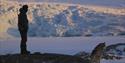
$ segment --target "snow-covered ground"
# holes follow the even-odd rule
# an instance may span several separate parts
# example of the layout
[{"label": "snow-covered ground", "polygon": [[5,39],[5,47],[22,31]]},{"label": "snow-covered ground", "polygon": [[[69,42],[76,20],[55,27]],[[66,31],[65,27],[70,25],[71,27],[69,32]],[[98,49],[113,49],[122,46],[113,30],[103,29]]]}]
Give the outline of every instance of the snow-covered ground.
[{"label": "snow-covered ground", "polygon": [[[38,38],[40,37],[34,38],[29,38],[27,43],[28,47],[28,51],[29,49],[32,53],[34,52],[49,53],[55,53],[64,54],[73,55],[81,51],[85,51],[90,53],[94,48],[96,45],[102,42],[106,42],[106,44],[107,46],[113,44],[121,43],[125,43],[125,37],[119,37],[121,36],[117,37],[119,36],[115,37],[58,37],[42,38]],[[0,55],[10,54],[19,53],[19,51],[20,39],[18,38],[16,39],[12,39],[0,40]],[[125,58],[121,58],[123,59],[117,60],[118,59],[108,60],[103,59],[102,58],[101,63],[125,63]]]},{"label": "snow-covered ground", "polygon": [[116,60],[107,60],[103,59],[102,58],[101,63],[125,63],[125,57],[124,59]]},{"label": "snow-covered ground", "polygon": [[[125,37],[57,37],[53,38],[49,37],[51,38],[29,38],[27,43],[28,47],[28,51],[29,49],[32,52],[50,53],[54,53],[67,54],[72,55],[82,51],[91,52],[95,46],[101,42],[106,42],[106,44],[107,46],[112,44],[121,43],[125,43]],[[19,53],[19,49],[20,39],[8,39],[6,40],[0,40],[0,54],[8,54]]]}]

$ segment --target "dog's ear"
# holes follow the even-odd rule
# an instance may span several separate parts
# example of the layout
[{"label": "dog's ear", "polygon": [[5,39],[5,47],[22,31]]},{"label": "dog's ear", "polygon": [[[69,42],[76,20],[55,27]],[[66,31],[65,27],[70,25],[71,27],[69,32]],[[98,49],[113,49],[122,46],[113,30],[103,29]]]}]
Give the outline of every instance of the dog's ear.
[{"label": "dog's ear", "polygon": [[106,46],[106,42],[103,42],[104,46]]},{"label": "dog's ear", "polygon": [[106,42],[102,42],[105,44],[106,44]]}]

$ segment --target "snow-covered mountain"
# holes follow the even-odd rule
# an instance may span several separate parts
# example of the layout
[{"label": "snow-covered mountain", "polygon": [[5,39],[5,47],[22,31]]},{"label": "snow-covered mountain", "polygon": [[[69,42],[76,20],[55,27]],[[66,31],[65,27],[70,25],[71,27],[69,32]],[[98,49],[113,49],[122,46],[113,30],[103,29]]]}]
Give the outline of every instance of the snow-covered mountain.
[{"label": "snow-covered mountain", "polygon": [[8,1],[12,1],[25,2],[49,2],[54,3],[52,2],[56,3],[54,2],[58,3],[62,3],[75,4],[79,4],[84,5],[82,4],[87,5],[94,5],[101,6],[114,7],[124,7],[125,9],[125,0],[10,0]]},{"label": "snow-covered mountain", "polygon": [[[69,4],[48,3],[35,3],[31,2],[33,3],[27,3],[29,6],[28,16],[29,22],[29,30],[28,35],[31,37],[62,37],[79,36],[124,36],[125,34],[125,24],[124,26],[125,20],[125,8],[112,8],[100,6],[81,5]],[[1,1],[0,8],[0,38],[15,37],[19,37],[19,34],[17,26],[17,14],[19,13],[18,10],[24,3],[15,2]]]}]

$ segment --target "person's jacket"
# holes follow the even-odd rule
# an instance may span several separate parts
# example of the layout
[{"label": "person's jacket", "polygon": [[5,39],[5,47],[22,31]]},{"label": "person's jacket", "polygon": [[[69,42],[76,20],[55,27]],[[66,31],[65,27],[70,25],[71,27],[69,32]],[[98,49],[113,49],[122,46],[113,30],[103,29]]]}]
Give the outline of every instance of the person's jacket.
[{"label": "person's jacket", "polygon": [[18,26],[19,30],[20,30],[24,31],[28,29],[28,21],[26,13],[20,13],[18,16]]}]

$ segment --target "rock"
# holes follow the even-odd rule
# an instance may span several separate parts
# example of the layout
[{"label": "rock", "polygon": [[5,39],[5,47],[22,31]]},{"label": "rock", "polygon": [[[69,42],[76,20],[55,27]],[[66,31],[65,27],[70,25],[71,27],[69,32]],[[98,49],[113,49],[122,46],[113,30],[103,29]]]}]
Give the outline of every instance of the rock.
[{"label": "rock", "polygon": [[7,56],[9,55],[1,55],[0,58],[0,63],[89,63],[89,61],[87,60],[85,60],[79,57],[75,56],[68,55],[56,54],[46,53],[44,54],[35,54],[25,55],[21,55],[17,54],[11,55]]}]

